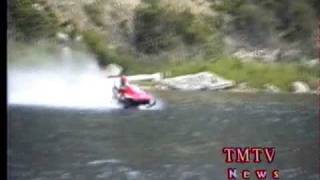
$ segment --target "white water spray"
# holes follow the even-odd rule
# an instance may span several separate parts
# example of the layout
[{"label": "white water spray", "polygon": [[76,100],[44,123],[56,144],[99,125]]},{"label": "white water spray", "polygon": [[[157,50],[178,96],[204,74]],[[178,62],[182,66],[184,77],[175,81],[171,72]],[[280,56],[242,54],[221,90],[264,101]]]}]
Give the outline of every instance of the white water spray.
[{"label": "white water spray", "polygon": [[[48,55],[47,59],[51,59],[51,64],[46,66],[34,66],[30,67],[9,65],[8,72],[8,103],[14,105],[43,106],[50,107],[67,108],[105,110],[109,109],[122,108],[113,97],[112,87],[119,84],[119,78],[107,78],[110,73],[120,73],[116,71],[112,72],[109,68],[109,72],[103,71],[99,68],[94,58],[86,54],[80,53],[72,53],[69,48],[63,48],[59,57],[60,58],[54,58],[54,56]],[[142,107],[139,109],[152,110],[161,108],[163,104],[159,99],[156,106],[147,109]],[[36,53],[32,55],[38,58]]]},{"label": "white water spray", "polygon": [[55,107],[82,108],[104,109],[119,108],[119,106],[112,97],[112,88],[116,80],[109,79],[104,72],[100,70],[92,57],[81,55],[81,59],[73,59],[69,51],[62,51],[66,52],[63,59],[58,61],[49,67],[41,67],[24,68],[13,66],[9,66],[8,71],[8,104],[29,105],[33,105]]}]

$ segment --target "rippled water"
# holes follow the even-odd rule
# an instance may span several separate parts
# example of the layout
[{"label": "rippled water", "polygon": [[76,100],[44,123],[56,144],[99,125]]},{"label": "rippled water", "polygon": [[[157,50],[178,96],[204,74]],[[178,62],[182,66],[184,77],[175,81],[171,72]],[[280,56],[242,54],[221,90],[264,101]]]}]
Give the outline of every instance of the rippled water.
[{"label": "rippled water", "polygon": [[[166,102],[166,106],[160,110],[144,111],[131,109],[106,111],[100,110],[78,110],[43,107],[19,106],[9,106],[8,133],[8,177],[13,180],[26,179],[40,180],[75,179],[79,180],[83,179],[142,180],[192,180],[218,180],[226,179],[225,171],[229,167],[236,167],[240,169],[254,169],[258,168],[279,169],[281,179],[319,179],[319,124],[317,116],[317,100],[315,96],[282,94],[278,95],[266,94],[241,94],[221,92],[154,92]],[[226,164],[221,150],[225,146],[274,146],[277,152],[273,164]]]}]

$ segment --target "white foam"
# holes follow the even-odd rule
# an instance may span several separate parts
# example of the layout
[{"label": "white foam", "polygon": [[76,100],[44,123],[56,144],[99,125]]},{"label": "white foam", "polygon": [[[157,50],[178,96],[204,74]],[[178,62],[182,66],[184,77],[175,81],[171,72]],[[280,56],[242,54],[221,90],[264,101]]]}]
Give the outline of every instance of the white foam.
[{"label": "white foam", "polygon": [[117,159],[105,159],[103,160],[96,160],[88,162],[87,165],[98,165],[107,163],[112,164],[117,164],[123,162]]},{"label": "white foam", "polygon": [[67,68],[62,65],[48,68],[29,68],[25,69],[13,67],[8,69],[8,104],[31,105],[37,105],[57,107],[86,108],[117,108],[120,106],[112,99],[112,88],[115,80],[107,78],[94,62],[83,64],[83,68],[67,67]]}]

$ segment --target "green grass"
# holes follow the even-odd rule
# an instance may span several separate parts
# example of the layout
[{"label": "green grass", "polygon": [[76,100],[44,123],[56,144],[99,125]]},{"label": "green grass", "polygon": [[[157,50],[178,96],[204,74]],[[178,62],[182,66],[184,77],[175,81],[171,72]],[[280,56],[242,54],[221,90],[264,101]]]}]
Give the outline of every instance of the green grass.
[{"label": "green grass", "polygon": [[258,62],[241,62],[240,60],[232,58],[221,58],[217,60],[209,62],[201,61],[196,61],[183,64],[176,65],[169,67],[169,72],[170,70],[172,76],[195,73],[203,71],[208,71],[213,72],[227,79],[230,79],[236,81],[236,83],[247,82],[249,86],[261,89],[266,83],[272,84],[276,86],[285,91],[291,91],[291,83],[295,81],[302,81],[306,82],[313,88],[315,88],[315,83],[319,77],[319,68],[315,67],[311,68],[296,64],[266,64]]}]

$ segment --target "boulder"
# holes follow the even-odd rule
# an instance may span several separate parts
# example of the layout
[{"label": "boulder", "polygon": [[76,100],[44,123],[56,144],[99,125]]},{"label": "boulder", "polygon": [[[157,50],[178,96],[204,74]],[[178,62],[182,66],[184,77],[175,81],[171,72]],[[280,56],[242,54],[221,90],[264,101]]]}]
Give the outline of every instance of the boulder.
[{"label": "boulder", "polygon": [[280,88],[277,87],[271,84],[266,84],[264,85],[265,91],[273,93],[276,93],[281,92]]},{"label": "boulder", "polygon": [[280,49],[276,49],[272,50],[268,49],[259,49],[251,51],[244,49],[240,49],[240,50],[234,53],[233,56],[244,60],[247,61],[251,59],[261,59],[266,62],[273,62],[277,60],[279,58],[280,54]]},{"label": "boulder", "polygon": [[169,90],[168,86],[163,85],[159,84],[157,84],[153,87],[156,89],[161,90]]},{"label": "boulder", "polygon": [[38,3],[34,3],[33,5],[32,3],[32,8],[36,9],[36,10],[40,11],[44,10],[44,7],[42,6]]},{"label": "boulder", "polygon": [[293,92],[296,93],[309,93],[310,91],[310,90],[309,86],[305,83],[300,81],[296,81],[292,83]]},{"label": "boulder", "polygon": [[226,80],[218,76],[218,75],[207,72],[199,72],[201,73],[185,75],[161,80],[160,83],[161,85],[166,86],[171,89],[184,90],[216,90],[228,88],[234,86],[234,82],[229,80]]},{"label": "boulder", "polygon": [[235,88],[231,89],[232,92],[239,92],[243,93],[243,92],[247,93],[245,92],[251,92],[249,93],[253,92],[257,92],[258,90],[258,89],[250,87],[247,82],[241,82],[243,83],[239,83]]},{"label": "boulder", "polygon": [[298,49],[288,49],[290,50],[286,50],[282,52],[281,57],[283,59],[297,59],[301,58],[302,54],[302,51]]},{"label": "boulder", "polygon": [[317,59],[311,59],[313,60],[305,61],[305,64],[310,67],[314,67],[319,65],[319,60]]},{"label": "boulder", "polygon": [[65,33],[61,32],[58,32],[56,35],[57,39],[60,41],[64,42],[69,40],[69,35]]},{"label": "boulder", "polygon": [[108,77],[109,76],[118,76],[122,73],[123,69],[120,65],[116,64],[109,64],[104,70]]},{"label": "boulder", "polygon": [[75,41],[79,42],[82,41],[83,37],[80,35],[78,35],[75,37]]}]

